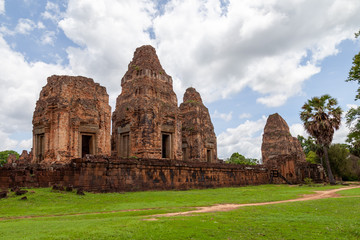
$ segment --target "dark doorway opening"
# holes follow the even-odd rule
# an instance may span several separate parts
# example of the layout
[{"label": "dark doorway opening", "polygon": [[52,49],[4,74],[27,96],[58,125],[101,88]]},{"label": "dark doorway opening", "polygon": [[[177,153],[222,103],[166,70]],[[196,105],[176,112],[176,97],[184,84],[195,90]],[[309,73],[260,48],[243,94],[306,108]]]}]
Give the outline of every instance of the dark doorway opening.
[{"label": "dark doorway opening", "polygon": [[210,149],[207,149],[207,162],[211,162],[212,160],[212,154]]},{"label": "dark doorway opening", "polygon": [[164,134],[163,132],[162,137],[162,158],[170,158],[171,146],[171,135],[169,134]]},{"label": "dark doorway opening", "polygon": [[38,161],[42,161],[44,159],[45,147],[44,134],[39,134],[36,136],[37,146],[36,145],[37,153],[37,159]]},{"label": "dark doorway opening", "polygon": [[187,148],[182,148],[183,156],[183,160],[186,161],[188,160],[187,152]]},{"label": "dark doorway opening", "polygon": [[129,133],[123,133],[125,134],[121,134],[121,157],[129,157],[129,148],[130,144],[129,139]]},{"label": "dark doorway opening", "polygon": [[92,149],[92,135],[82,135],[82,157],[83,157],[87,154],[93,154]]}]

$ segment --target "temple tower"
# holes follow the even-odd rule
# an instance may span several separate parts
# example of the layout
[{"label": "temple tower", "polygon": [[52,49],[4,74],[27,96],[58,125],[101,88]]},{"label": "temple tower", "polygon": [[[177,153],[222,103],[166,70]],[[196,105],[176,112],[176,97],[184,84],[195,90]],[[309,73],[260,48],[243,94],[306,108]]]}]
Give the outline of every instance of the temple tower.
[{"label": "temple tower", "polygon": [[67,76],[58,76],[54,75],[47,79],[47,84],[43,87],[33,115],[33,162],[44,162],[48,163],[55,162],[67,163],[73,158],[83,157],[86,154],[100,154],[107,155],[111,154],[110,141],[111,113],[111,108],[109,105],[109,97],[105,88],[96,83],[91,78]]},{"label": "temple tower", "polygon": [[146,45],[136,49],[132,61],[128,64],[128,69],[121,81],[122,91],[118,97],[116,103],[116,108],[113,113],[112,122],[112,153],[117,156],[126,158],[131,157],[158,159],[182,159],[181,144],[181,124],[179,120],[179,110],[177,104],[177,98],[172,86],[172,78],[165,72],[160,63],[155,50],[152,46]]},{"label": "temple tower", "polygon": [[194,161],[217,162],[217,142],[216,137],[209,113],[208,109],[203,104],[200,94],[195,90],[197,89],[191,87],[186,90],[183,99],[183,103],[181,103],[180,108],[182,127],[182,143],[183,159],[185,160]]}]

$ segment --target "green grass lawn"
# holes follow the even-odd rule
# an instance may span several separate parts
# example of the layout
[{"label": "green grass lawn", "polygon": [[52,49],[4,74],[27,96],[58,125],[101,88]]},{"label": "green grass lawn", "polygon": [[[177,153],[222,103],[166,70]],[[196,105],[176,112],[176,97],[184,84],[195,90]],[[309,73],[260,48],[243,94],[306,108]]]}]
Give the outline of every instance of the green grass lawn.
[{"label": "green grass lawn", "polygon": [[[95,194],[88,193],[84,196],[79,196],[74,193],[62,192],[53,192],[49,189],[32,189],[26,194],[28,201],[19,200],[18,196],[0,200],[0,218],[4,218],[20,216],[48,216],[28,219],[9,219],[0,221],[0,239],[360,239],[360,189],[347,190],[339,192],[344,198],[327,199],[262,206],[244,207],[228,212],[224,212],[196,214],[192,216],[162,217],[155,221],[144,221],[149,215],[161,213],[184,211],[196,206],[203,206],[224,203],[243,203],[273,201],[295,198],[316,191],[340,187],[338,186],[318,186],[314,187],[302,186],[270,185],[183,191],[150,191],[146,192]],[[89,213],[97,212],[126,210],[129,209],[144,209],[137,211],[79,215],[50,216],[56,214]]]}]

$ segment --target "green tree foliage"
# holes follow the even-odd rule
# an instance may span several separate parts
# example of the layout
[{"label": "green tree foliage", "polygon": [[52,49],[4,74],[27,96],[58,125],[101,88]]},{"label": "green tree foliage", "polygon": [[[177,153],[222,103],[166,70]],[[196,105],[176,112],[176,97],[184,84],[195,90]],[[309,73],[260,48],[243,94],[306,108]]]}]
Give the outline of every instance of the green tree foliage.
[{"label": "green tree foliage", "polygon": [[[359,157],[360,157],[360,120],[359,122],[360,114],[360,107],[356,107],[358,108],[351,108],[347,114],[346,115],[346,122],[347,124],[350,129],[350,133],[348,134],[346,142],[350,143],[350,149],[351,153]],[[356,81],[360,86],[360,52],[354,56],[352,66],[349,72],[348,78],[347,78],[346,82],[352,81]],[[355,100],[356,100],[360,99],[360,87],[358,87],[356,97],[355,95]],[[360,31],[354,34],[357,39],[360,35]]]},{"label": "green tree foliage", "polygon": [[320,163],[323,165],[322,159],[323,155],[323,153],[322,146],[316,144],[316,140],[314,138],[310,136],[307,138],[304,137],[300,135],[297,136],[297,137],[303,149],[306,156],[306,160],[311,163]]},{"label": "green tree foliage", "polygon": [[[346,81],[348,82],[351,81],[358,81],[356,82],[360,85],[360,52],[353,57],[353,61],[351,69],[350,69],[348,77]],[[355,100],[356,100],[360,99],[360,87],[357,90],[357,95],[355,96]],[[355,33],[355,36],[356,38],[360,36],[360,31],[357,33]]]},{"label": "green tree foliage", "polygon": [[332,141],[335,130],[339,129],[341,121],[341,115],[342,111],[338,104],[336,99],[327,94],[320,97],[314,97],[306,102],[303,106],[300,115],[300,117],[304,124],[305,129],[310,135],[316,139],[316,143],[322,147],[330,183],[335,185],[335,180],[332,173],[331,168],[329,161],[328,154],[328,149]]},{"label": "green tree foliage", "polygon": [[343,144],[332,144],[329,149],[328,153],[329,155],[329,159],[331,166],[333,170],[336,175],[341,177],[344,180],[358,180],[359,174],[359,164],[358,160],[354,159],[354,157],[351,157],[350,152],[347,145]]},{"label": "green tree foliage", "polygon": [[320,159],[318,155],[317,156],[316,152],[312,151],[309,151],[306,155],[306,160],[307,162],[315,164],[316,163],[320,163]]},{"label": "green tree foliage", "polygon": [[359,157],[360,157],[360,123],[359,118],[360,120],[360,107],[356,107],[358,108],[352,108],[347,112],[346,117],[346,123],[350,130],[349,134],[347,136],[346,142],[350,144],[350,152],[355,155]]},{"label": "green tree foliage", "polygon": [[298,135],[297,138],[299,141],[304,151],[305,155],[312,151],[313,152],[317,152],[315,151],[319,148],[318,147],[315,142],[315,140],[314,138],[310,136],[307,138],[304,137],[300,135]]},{"label": "green tree foliage", "polygon": [[258,164],[258,160],[257,159],[247,158],[246,158],[242,155],[237,152],[236,152],[231,155],[231,156],[227,161],[228,163],[235,164],[250,165],[254,165]]},{"label": "green tree foliage", "polygon": [[6,151],[1,151],[0,154],[0,166],[4,166],[2,165],[5,164],[10,154],[12,154],[16,155],[17,160],[19,158],[19,154],[15,151],[11,150],[4,150]]}]

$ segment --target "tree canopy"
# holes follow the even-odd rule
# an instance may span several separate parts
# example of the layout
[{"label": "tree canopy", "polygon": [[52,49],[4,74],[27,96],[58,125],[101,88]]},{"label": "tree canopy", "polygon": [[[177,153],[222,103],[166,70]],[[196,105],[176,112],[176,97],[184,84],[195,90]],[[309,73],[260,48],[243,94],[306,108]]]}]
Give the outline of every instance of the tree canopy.
[{"label": "tree canopy", "polygon": [[337,100],[326,94],[320,97],[314,97],[310,99],[303,105],[300,117],[304,124],[305,129],[310,135],[316,139],[316,144],[320,145],[323,149],[326,164],[330,182],[331,184],[335,184],[335,182],[331,169],[328,157],[328,149],[332,141],[335,130],[339,129],[341,121],[341,116],[342,112],[341,108],[337,104]]},{"label": "tree canopy", "polygon": [[4,150],[6,151],[1,151],[0,154],[0,166],[1,166],[6,163],[7,159],[8,158],[10,154],[12,154],[16,155],[17,160],[19,158],[19,154],[15,151],[11,150]]},{"label": "tree canopy", "polygon": [[237,152],[236,152],[231,155],[231,156],[227,161],[228,163],[235,164],[250,165],[254,165],[258,164],[258,160],[257,159],[247,158],[246,158],[242,155]]},{"label": "tree canopy", "polygon": [[[350,69],[348,77],[346,81],[348,82],[351,81],[357,81],[357,82],[360,86],[360,52],[353,57],[353,61],[351,69]],[[355,95],[355,100],[356,100],[360,99],[360,87],[358,87],[356,97]],[[360,35],[360,31],[354,34],[357,39]]]},{"label": "tree canopy", "polygon": [[[359,120],[360,116],[360,106],[356,107],[358,108],[351,108],[346,115],[346,122],[350,130],[349,134],[348,134],[346,142],[350,143],[350,152],[355,155],[359,157],[360,157],[360,124]],[[356,81],[360,86],[360,52],[354,56],[352,66],[349,72],[348,78],[347,78],[346,82],[352,81]],[[358,87],[356,96],[355,97],[355,101],[359,99],[360,99],[360,87]],[[360,31],[354,34],[357,39],[360,35]]]}]

